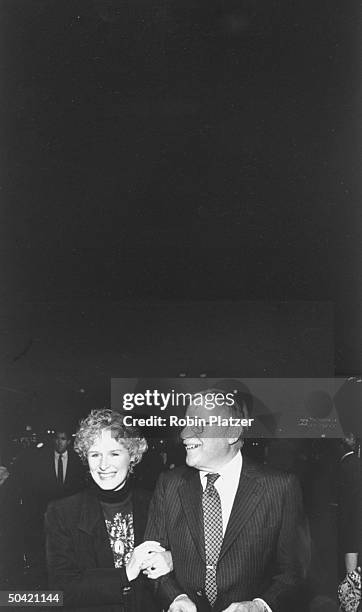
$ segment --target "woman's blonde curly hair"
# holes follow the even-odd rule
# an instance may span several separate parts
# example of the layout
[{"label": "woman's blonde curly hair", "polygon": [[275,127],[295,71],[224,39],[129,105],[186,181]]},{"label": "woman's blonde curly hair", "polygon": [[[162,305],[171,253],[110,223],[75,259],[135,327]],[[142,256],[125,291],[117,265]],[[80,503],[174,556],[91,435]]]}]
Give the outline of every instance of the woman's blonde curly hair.
[{"label": "woman's blonde curly hair", "polygon": [[124,416],[118,412],[108,409],[99,409],[97,410],[92,410],[86,418],[80,421],[80,425],[75,437],[74,444],[74,450],[78,453],[84,464],[87,464],[87,456],[89,449],[101,434],[103,430],[110,430],[116,441],[121,441],[127,450],[130,456],[130,471],[132,471],[133,467],[141,461],[143,455],[147,449],[147,441],[141,436],[136,428],[124,425]]}]

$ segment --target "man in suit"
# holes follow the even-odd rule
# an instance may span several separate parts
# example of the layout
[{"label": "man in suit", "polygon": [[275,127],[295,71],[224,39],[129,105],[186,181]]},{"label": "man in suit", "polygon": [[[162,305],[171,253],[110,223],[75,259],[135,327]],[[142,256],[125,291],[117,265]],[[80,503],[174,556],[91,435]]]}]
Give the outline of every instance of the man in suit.
[{"label": "man in suit", "polygon": [[57,430],[54,435],[52,447],[40,449],[33,471],[37,474],[36,483],[36,489],[38,493],[43,512],[45,512],[47,505],[50,501],[74,494],[80,491],[84,486],[85,469],[81,462],[79,457],[70,446],[71,442],[71,434],[65,430]]},{"label": "man in suit", "polygon": [[44,516],[47,506],[50,501],[71,495],[83,489],[85,485],[85,470],[78,456],[70,447],[71,435],[64,427],[59,427],[55,433],[51,446],[33,449],[31,453],[18,469],[18,477],[22,506],[25,554],[29,568],[30,586],[39,587],[44,583],[45,563],[44,548],[45,544],[44,537]]},{"label": "man in suit", "polygon": [[[186,467],[177,468],[171,472],[161,474],[151,504],[145,537],[159,542],[172,553],[174,571],[158,580],[158,595],[165,609],[172,612],[250,612],[295,610],[298,589],[306,570],[308,547],[300,489],[295,477],[251,462],[241,455],[242,439],[242,426],[232,424],[229,418],[240,418],[241,409],[237,404],[216,406],[211,411],[205,400],[199,406],[193,401],[185,411],[190,423],[183,430],[181,435],[186,451]],[[224,424],[215,426],[210,424],[210,415],[220,417]],[[215,393],[219,390],[207,390],[201,395]]]}]

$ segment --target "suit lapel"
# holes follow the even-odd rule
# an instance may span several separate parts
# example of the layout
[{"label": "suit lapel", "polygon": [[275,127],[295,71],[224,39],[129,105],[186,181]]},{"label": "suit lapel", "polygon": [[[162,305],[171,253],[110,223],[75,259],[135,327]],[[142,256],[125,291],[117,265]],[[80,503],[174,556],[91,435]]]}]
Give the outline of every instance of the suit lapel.
[{"label": "suit lapel", "polygon": [[70,485],[73,479],[74,463],[74,458],[69,448],[68,449],[68,454],[67,467],[64,481],[63,485]]},{"label": "suit lapel", "polygon": [[203,526],[202,499],[202,488],[198,471],[192,470],[190,474],[187,474],[187,479],[179,486],[179,493],[181,504],[183,509],[187,524],[191,533],[196,549],[201,558],[205,563],[204,531]]},{"label": "suit lapel", "polygon": [[78,529],[84,532],[90,537],[90,541],[98,567],[114,567],[113,553],[112,552],[106,527],[101,507],[96,495],[87,490],[84,494],[82,507],[78,525]]},{"label": "suit lapel", "polygon": [[256,467],[245,458],[237,491],[223,541],[219,557],[219,561],[230,547],[253,513],[261,498],[263,493],[263,487],[256,477],[258,473],[257,465]]},{"label": "suit lapel", "polygon": [[98,524],[94,534],[95,549],[96,553],[98,567],[114,567],[114,561],[113,554],[110,543],[108,534],[104,520],[101,520]]},{"label": "suit lapel", "polygon": [[53,450],[52,450],[48,453],[48,457],[46,465],[48,466],[48,469],[49,479],[53,486],[55,486],[58,484],[57,479],[56,469],[55,458],[55,454]]},{"label": "suit lapel", "polygon": [[71,461],[70,452],[68,448],[68,453],[67,466],[64,480],[63,485],[65,486],[68,482],[70,477],[71,467]]}]

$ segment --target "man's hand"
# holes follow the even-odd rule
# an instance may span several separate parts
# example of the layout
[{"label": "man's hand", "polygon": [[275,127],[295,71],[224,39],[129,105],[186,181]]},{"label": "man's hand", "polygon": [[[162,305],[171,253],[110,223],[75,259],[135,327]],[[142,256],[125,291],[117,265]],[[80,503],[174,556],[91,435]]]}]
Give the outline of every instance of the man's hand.
[{"label": "man's hand", "polygon": [[170,606],[168,610],[168,612],[197,612],[197,609],[195,604],[190,600],[188,596],[184,595],[181,595],[177,598],[176,598]]},{"label": "man's hand", "polygon": [[158,542],[154,541],[147,541],[135,547],[133,551],[130,559],[126,567],[126,571],[129,582],[137,578],[142,568],[142,565],[149,555],[153,553],[159,553],[164,552],[165,549]]},{"label": "man's hand", "polygon": [[265,608],[262,602],[256,601],[246,601],[242,602],[236,602],[229,605],[223,612],[263,612]]},{"label": "man's hand", "polygon": [[173,567],[171,552],[166,550],[165,552],[153,553],[149,554],[142,564],[143,573],[150,579],[155,579],[172,571]]}]

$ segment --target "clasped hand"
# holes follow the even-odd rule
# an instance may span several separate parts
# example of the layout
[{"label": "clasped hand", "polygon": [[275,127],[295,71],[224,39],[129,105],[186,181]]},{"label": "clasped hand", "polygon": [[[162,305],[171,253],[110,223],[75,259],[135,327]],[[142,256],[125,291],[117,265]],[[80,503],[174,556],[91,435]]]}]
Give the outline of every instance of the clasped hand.
[{"label": "clasped hand", "polygon": [[127,576],[129,581],[131,581],[138,577],[139,573],[143,570],[148,577],[154,579],[173,570],[171,553],[163,548],[159,542],[151,541],[147,541],[134,548],[130,559],[126,567]]},{"label": "clasped hand", "polygon": [[155,579],[159,577],[172,571],[173,569],[173,565],[171,552],[165,550],[162,552],[157,552],[151,553],[147,556],[142,565],[143,572],[147,577],[151,579]]}]

